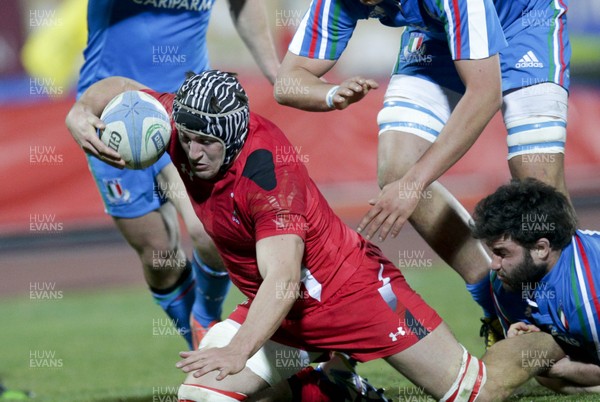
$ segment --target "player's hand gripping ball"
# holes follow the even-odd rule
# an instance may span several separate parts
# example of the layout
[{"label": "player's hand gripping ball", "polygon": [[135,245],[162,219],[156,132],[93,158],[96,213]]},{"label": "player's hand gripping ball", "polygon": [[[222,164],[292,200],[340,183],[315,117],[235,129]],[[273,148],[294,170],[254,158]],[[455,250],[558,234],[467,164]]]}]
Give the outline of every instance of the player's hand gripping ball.
[{"label": "player's hand gripping ball", "polygon": [[132,169],[143,169],[155,163],[164,153],[171,135],[171,125],[169,115],[160,102],[148,94],[140,91],[127,91],[118,95],[107,104],[101,116],[101,120],[106,124],[106,128],[99,133],[101,141],[109,147],[118,152],[126,163],[126,167]]}]

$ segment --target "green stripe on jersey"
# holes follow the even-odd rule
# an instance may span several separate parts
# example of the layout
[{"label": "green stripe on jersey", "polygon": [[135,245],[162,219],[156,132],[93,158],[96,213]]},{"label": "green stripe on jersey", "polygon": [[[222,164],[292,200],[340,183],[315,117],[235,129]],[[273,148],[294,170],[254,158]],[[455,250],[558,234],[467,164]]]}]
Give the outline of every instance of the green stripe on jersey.
[{"label": "green stripe on jersey", "polygon": [[550,56],[548,61],[550,64],[548,72],[548,82],[554,82],[554,76],[556,68],[556,64],[554,61],[555,54],[554,49],[554,39],[553,39],[555,31],[558,37],[558,28],[559,30],[558,17],[560,10],[555,8],[551,26],[552,26],[548,33],[548,47]]},{"label": "green stripe on jersey", "polygon": [[[571,263],[571,272],[570,279],[573,297],[573,301],[575,302],[577,315],[580,325],[582,329],[583,335],[587,342],[592,340],[591,333],[585,330],[589,327],[588,326],[585,319],[584,312],[583,298],[578,286],[577,274],[575,264],[575,259],[576,254],[574,249],[573,255],[573,259]],[[577,244],[574,245],[577,247]]]},{"label": "green stripe on jersey", "polygon": [[331,24],[332,29],[330,31],[330,40],[332,44],[329,54],[328,60],[335,60],[336,51],[337,49],[337,45],[339,41],[339,36],[338,23],[341,10],[341,2],[335,2],[333,17],[335,24]]}]

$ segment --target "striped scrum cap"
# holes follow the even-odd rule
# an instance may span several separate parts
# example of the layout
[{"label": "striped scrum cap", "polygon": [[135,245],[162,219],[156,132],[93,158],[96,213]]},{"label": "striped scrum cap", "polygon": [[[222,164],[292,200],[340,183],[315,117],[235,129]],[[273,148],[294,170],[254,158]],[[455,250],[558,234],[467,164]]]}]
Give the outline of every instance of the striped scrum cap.
[{"label": "striped scrum cap", "polygon": [[223,143],[225,151],[222,170],[227,169],[232,162],[243,145],[248,132],[249,118],[248,98],[244,90],[234,74],[215,70],[210,70],[188,76],[177,92],[173,104],[173,117],[178,130],[184,130],[213,137]]}]

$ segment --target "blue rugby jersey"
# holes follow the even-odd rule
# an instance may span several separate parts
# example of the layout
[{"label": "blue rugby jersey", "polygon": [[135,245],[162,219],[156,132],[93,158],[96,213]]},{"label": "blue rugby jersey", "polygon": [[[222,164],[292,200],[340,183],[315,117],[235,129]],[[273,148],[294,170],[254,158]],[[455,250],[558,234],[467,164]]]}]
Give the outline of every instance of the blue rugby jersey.
[{"label": "blue rugby jersey", "polygon": [[453,60],[472,59],[482,59],[498,53],[506,44],[492,0],[406,0],[400,2],[396,0],[385,0],[374,7],[361,4],[358,0],[313,0],[296,33],[289,47],[290,52],[305,57],[320,59],[337,60],[346,47],[359,19],[376,18],[384,25],[395,27],[407,26],[402,37],[401,53],[393,73],[442,77],[443,85],[458,90],[463,88],[456,72],[451,78],[447,78],[448,67],[454,71]]},{"label": "blue rugby jersey", "polygon": [[84,53],[85,61],[79,75],[78,97],[93,83],[109,76],[118,75],[134,79],[158,91],[174,92],[185,79],[185,72],[191,70],[198,72],[209,68],[206,34],[214,0],[90,0],[88,6],[88,42]]},{"label": "blue rugby jersey", "polygon": [[511,294],[503,290],[500,282],[492,272],[492,286],[498,314],[506,330],[508,322],[524,321],[534,324],[545,332],[550,333],[572,359],[600,365],[600,340],[599,336],[600,322],[600,301],[597,296],[600,286],[600,232],[578,230],[569,245],[563,249],[558,261],[549,273],[545,275],[533,289]]}]

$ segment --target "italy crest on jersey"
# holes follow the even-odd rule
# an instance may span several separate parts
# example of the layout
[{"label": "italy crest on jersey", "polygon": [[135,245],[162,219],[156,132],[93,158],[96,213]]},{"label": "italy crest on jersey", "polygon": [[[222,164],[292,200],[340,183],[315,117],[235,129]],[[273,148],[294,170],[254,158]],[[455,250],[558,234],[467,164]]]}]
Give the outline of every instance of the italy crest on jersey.
[{"label": "italy crest on jersey", "polygon": [[408,40],[402,51],[402,58],[404,63],[417,63],[426,64],[431,63],[432,59],[432,55],[427,55],[426,51],[425,38],[425,34],[421,32],[411,32]]},{"label": "italy crest on jersey", "polygon": [[411,33],[410,39],[405,51],[409,53],[414,53],[421,50],[423,44],[424,38],[424,34],[420,33]]},{"label": "italy crest on jersey", "polygon": [[127,203],[130,198],[130,192],[123,188],[120,177],[115,179],[109,179],[103,180],[106,190],[106,194],[108,199],[110,203],[115,204],[120,204]]}]

